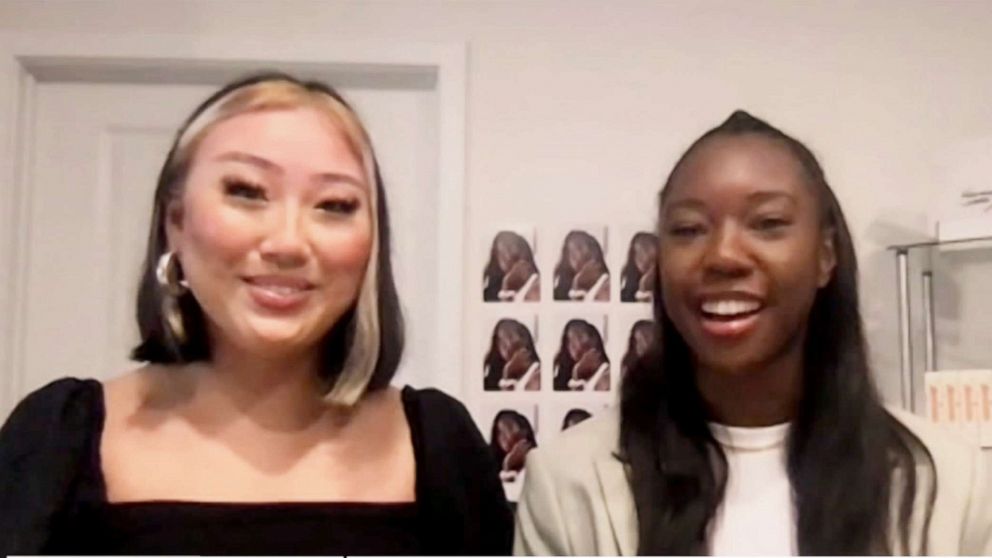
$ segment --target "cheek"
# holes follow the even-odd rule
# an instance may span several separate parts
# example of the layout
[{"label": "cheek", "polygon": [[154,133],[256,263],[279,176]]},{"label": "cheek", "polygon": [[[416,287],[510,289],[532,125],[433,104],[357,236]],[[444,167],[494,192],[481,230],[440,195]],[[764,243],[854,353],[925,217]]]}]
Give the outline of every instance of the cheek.
[{"label": "cheek", "polygon": [[231,263],[246,257],[256,243],[256,235],[250,222],[234,212],[208,200],[198,200],[194,199],[189,202],[184,234],[187,251],[198,256],[204,264]]},{"label": "cheek", "polygon": [[339,273],[343,271],[350,273],[363,273],[366,268],[371,254],[372,238],[370,227],[366,225],[346,226],[331,229],[317,233],[314,240],[315,255],[323,269],[331,273]]},{"label": "cheek", "polygon": [[663,303],[671,310],[676,310],[684,296],[683,294],[688,286],[693,280],[693,267],[691,255],[676,250],[672,250],[666,253],[663,263],[659,262],[657,266],[658,277]]},{"label": "cheek", "polygon": [[759,260],[763,262],[765,274],[769,280],[776,296],[785,299],[812,299],[818,289],[819,263],[816,243],[802,238],[791,241],[764,251]]}]

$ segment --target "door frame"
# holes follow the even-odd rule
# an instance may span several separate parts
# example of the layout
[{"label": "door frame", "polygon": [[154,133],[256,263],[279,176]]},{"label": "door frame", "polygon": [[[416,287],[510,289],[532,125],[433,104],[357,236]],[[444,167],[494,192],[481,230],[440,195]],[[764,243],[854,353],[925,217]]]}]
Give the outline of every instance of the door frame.
[{"label": "door frame", "polygon": [[31,176],[32,128],[37,84],[52,81],[155,83],[210,83],[227,74],[227,79],[258,68],[276,68],[308,74],[341,75],[338,85],[358,84],[401,89],[433,90],[438,98],[437,283],[437,370],[429,372],[433,385],[457,397],[464,397],[461,369],[464,328],[463,288],[465,215],[466,45],[462,43],[333,42],[319,36],[294,37],[293,41],[236,36],[181,34],[125,34],[45,33],[0,33],[0,417],[5,417],[23,393],[24,327],[28,315],[24,293],[30,241]]}]

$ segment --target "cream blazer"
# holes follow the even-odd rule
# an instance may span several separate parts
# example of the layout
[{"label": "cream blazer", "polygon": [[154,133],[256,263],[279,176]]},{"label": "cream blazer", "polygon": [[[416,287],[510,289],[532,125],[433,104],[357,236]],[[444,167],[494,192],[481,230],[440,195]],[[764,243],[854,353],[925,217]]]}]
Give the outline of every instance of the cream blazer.
[{"label": "cream blazer", "polygon": [[[526,475],[518,509],[514,550],[516,555],[635,555],[637,550],[637,528],[635,507],[624,467],[614,455],[618,443],[619,411],[613,409],[571,428],[554,441],[530,452],[526,464]],[[937,480],[937,489],[929,535],[928,553],[938,555],[992,555],[992,478],[980,451],[922,418],[899,410],[889,410],[922,440],[933,456]],[[917,548],[922,531],[922,518],[917,517],[910,542]]]}]

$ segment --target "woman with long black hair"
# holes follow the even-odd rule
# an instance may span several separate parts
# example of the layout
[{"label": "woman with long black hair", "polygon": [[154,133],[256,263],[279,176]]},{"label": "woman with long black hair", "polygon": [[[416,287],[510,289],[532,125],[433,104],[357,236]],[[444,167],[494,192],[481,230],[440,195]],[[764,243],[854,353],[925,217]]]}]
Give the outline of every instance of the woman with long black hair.
[{"label": "woman with long black hair", "polygon": [[582,319],[571,319],[563,329],[560,346],[554,360],[554,389],[558,391],[605,391],[610,389],[610,363],[602,337],[594,325]]},{"label": "woman with long black hair", "polygon": [[597,239],[586,231],[572,230],[565,236],[560,258],[555,268],[553,296],[555,301],[609,301],[610,277],[602,246]]},{"label": "woman with long black hair", "polygon": [[992,554],[992,502],[980,451],[953,439],[917,416],[884,407],[873,384],[859,310],[856,257],[843,213],[814,155],[799,141],[741,110],[692,144],[673,169],[660,195],[658,280],[653,299],[660,332],[650,358],[641,359],[623,378],[620,412],[605,413],[569,430],[530,458],[518,516],[516,552],[526,554],[832,554]]},{"label": "woman with long black hair", "polygon": [[500,478],[505,482],[512,482],[516,480],[525,466],[525,461],[527,453],[538,446],[533,427],[527,417],[516,411],[509,409],[503,409],[494,418],[491,430],[490,445],[494,457],[500,468]]},{"label": "woman with long black hair", "polygon": [[484,360],[484,390],[489,391],[534,391],[540,389],[540,360],[531,334],[525,325],[514,319],[504,318],[499,321],[493,329],[490,347]]}]

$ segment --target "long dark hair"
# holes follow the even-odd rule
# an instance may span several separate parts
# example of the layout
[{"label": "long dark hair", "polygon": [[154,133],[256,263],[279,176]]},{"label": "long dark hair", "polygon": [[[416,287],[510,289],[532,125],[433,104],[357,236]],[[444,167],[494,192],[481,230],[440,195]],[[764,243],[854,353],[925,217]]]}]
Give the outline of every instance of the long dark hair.
[{"label": "long dark hair", "polygon": [[580,319],[571,319],[563,329],[559,349],[553,361],[554,374],[553,383],[554,390],[563,391],[569,390],[568,383],[571,378],[572,371],[576,363],[568,349],[569,332],[574,329],[582,330],[588,333],[593,340],[594,348],[600,351],[608,364],[609,360],[602,337],[596,327],[587,321]]},{"label": "long dark hair", "polygon": [[[166,224],[166,209],[182,187],[189,169],[189,155],[183,152],[180,142],[189,126],[203,113],[233,91],[264,82],[287,82],[311,92],[328,95],[353,112],[345,100],[332,87],[317,81],[303,81],[283,73],[265,72],[245,77],[223,87],[198,106],[178,130],[171,148],[161,168],[154,196],[153,214],[137,297],[137,320],[141,341],[133,350],[131,356],[133,360],[165,364],[210,360],[211,352],[203,310],[189,291],[179,297],[178,303],[186,336],[180,341],[170,332],[163,314],[163,290],[156,280],[156,268],[159,258],[167,251]],[[404,345],[402,314],[393,277],[390,254],[390,228],[385,192],[378,163],[371,154],[377,200],[376,224],[379,245],[376,292],[378,300],[379,342],[378,360],[366,390],[373,391],[388,386],[397,369]],[[350,340],[356,333],[356,312],[353,306],[327,334],[322,345],[323,360],[320,377],[331,386],[344,365]]]},{"label": "long dark hair", "polygon": [[488,302],[499,301],[498,294],[502,286],[503,280],[506,273],[499,265],[498,255],[499,245],[504,242],[510,243],[520,248],[521,258],[531,264],[536,272],[538,268],[530,245],[524,237],[514,231],[501,231],[495,235],[492,243],[489,260],[484,271],[484,280],[483,301]]},{"label": "long dark hair", "polygon": [[586,231],[578,230],[572,230],[566,236],[562,244],[561,254],[554,272],[555,281],[553,294],[554,300],[570,300],[569,293],[578,270],[572,269],[568,255],[568,248],[570,243],[577,240],[587,244],[591,251],[591,258],[601,264],[604,270],[608,270],[602,247],[597,239]]},{"label": "long dark hair", "polygon": [[498,439],[499,423],[503,420],[510,420],[516,423],[524,432],[525,439],[530,443],[532,448],[536,448],[537,444],[533,427],[527,417],[517,411],[510,409],[505,409],[498,412],[493,421],[490,434],[490,448],[498,464],[501,466],[506,456],[507,452],[500,445]]},{"label": "long dark hair", "polygon": [[637,267],[635,255],[637,245],[643,243],[649,243],[655,246],[657,245],[657,238],[654,234],[642,231],[635,234],[632,238],[629,247],[626,261],[622,270],[621,279],[621,286],[620,297],[622,302],[632,302],[636,301],[636,294],[639,289],[642,274],[641,270]]},{"label": "long dark hair", "polygon": [[[872,381],[859,307],[857,263],[852,239],[840,207],[815,157],[801,142],[743,111],[738,111],[692,144],[675,166],[659,196],[661,203],[689,154],[713,136],[759,135],[783,144],[801,165],[808,183],[820,203],[824,230],[832,231],[837,264],[830,282],[818,291],[809,316],[803,358],[802,392],[787,442],[787,468],[797,514],[797,540],[799,554],[858,555],[925,552],[936,487],[930,483],[926,501],[920,549],[910,549],[910,528],[919,481],[917,467],[922,465],[933,479],[934,460],[922,442],[884,409]],[[639,361],[623,380],[621,398],[620,456],[627,464],[638,518],[639,554],[705,554],[712,520],[723,499],[727,478],[727,458],[709,431],[704,403],[696,383],[691,351],[665,310],[658,280],[654,294],[654,313],[661,332],[651,357]]]},{"label": "long dark hair", "polygon": [[530,330],[523,324],[513,319],[505,318],[500,320],[493,329],[491,339],[490,348],[484,359],[484,390],[491,391],[499,389],[499,381],[507,361],[499,352],[499,332],[505,329],[511,330],[517,333],[523,341],[525,346],[538,362],[539,359]]}]

